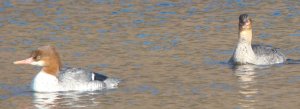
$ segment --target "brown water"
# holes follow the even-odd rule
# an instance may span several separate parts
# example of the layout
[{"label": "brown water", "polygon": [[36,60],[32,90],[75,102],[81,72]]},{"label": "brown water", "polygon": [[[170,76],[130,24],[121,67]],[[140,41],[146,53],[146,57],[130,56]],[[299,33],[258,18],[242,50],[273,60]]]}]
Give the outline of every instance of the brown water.
[{"label": "brown water", "polygon": [[[274,109],[297,109],[300,105],[300,65],[248,66],[241,66],[234,68],[226,64],[232,53],[237,43],[237,28],[238,16],[243,13],[248,13],[254,19],[254,43],[263,43],[281,48],[288,58],[300,59],[300,5],[298,0],[226,0],[222,1],[216,0],[173,0],[167,1],[153,0],[81,0],[2,0],[0,6],[0,108],[7,108],[89,108],[154,109],[160,108],[217,109],[263,109],[267,108]],[[122,79],[122,82],[118,89],[109,91],[85,92],[43,93],[36,93],[29,91],[28,86],[36,73],[41,68],[30,66],[12,65],[13,61],[27,58],[31,50],[44,45],[52,45],[56,46],[65,65],[84,68]]]}]

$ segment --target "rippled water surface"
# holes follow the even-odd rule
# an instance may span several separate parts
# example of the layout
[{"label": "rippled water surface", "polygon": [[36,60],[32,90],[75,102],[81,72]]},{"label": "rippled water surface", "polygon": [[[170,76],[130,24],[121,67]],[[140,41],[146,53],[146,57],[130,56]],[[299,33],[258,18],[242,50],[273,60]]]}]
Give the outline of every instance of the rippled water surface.
[{"label": "rippled water surface", "polygon": [[[216,109],[261,109],[265,108],[276,109],[297,109],[300,105],[300,65],[249,66],[251,65],[233,67],[226,64],[232,53],[237,43],[237,30],[238,16],[243,13],[248,13],[253,19],[254,43],[263,43],[281,48],[288,58],[300,59],[300,2],[296,0],[173,0],[166,1],[156,0],[68,0],[1,0],[0,7],[0,108],[84,108],[94,108],[155,109],[159,108]],[[44,45],[54,45],[58,49],[64,65],[88,69],[122,79],[122,83],[117,90],[89,92],[35,93],[30,91],[28,86],[34,76],[41,68],[25,65],[12,65],[13,61],[27,58],[31,50]]]}]

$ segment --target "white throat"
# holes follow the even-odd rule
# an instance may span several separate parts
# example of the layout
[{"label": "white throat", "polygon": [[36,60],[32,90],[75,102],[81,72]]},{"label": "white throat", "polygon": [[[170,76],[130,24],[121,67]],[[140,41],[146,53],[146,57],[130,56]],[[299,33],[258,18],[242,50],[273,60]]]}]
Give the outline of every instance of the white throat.
[{"label": "white throat", "polygon": [[252,32],[247,31],[245,32],[241,32],[240,35],[239,41],[235,50],[233,60],[234,58],[234,61],[240,64],[255,64],[252,62],[255,62],[255,53],[253,51],[251,43],[252,37]]},{"label": "white throat", "polygon": [[31,84],[31,87],[33,91],[42,92],[48,92],[59,91],[59,86],[57,77],[54,76],[45,72],[42,69],[34,78]]},{"label": "white throat", "polygon": [[46,65],[45,64],[45,62],[43,61],[35,61],[31,63],[31,65],[42,66]]}]

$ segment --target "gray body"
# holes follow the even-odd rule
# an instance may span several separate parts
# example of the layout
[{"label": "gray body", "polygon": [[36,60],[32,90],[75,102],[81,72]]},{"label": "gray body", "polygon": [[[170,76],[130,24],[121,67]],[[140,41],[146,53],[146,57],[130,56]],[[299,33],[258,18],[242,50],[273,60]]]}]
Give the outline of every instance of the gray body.
[{"label": "gray body", "polygon": [[270,46],[262,45],[251,45],[251,46],[245,43],[243,44],[238,44],[238,45],[234,53],[229,62],[233,64],[248,64],[263,65],[267,65],[283,63],[286,61],[286,57],[285,56],[278,48],[274,48]]},{"label": "gray body", "polygon": [[101,74],[85,70],[78,68],[73,68],[65,67],[67,68],[62,68],[62,69],[59,74],[58,78],[58,82],[60,85],[64,90],[86,90],[91,91],[96,90],[107,89],[111,89],[117,87],[119,80],[118,79],[110,78]]}]

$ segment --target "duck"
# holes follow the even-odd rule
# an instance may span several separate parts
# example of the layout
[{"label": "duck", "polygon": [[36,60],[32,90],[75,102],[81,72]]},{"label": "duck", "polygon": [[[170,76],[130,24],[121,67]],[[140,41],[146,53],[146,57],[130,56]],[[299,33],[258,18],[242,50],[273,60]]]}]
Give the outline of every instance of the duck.
[{"label": "duck", "polygon": [[22,60],[13,62],[13,63],[18,65],[23,64],[38,66],[42,67],[41,69],[32,80],[30,87],[32,91],[41,92],[47,92],[70,91],[91,91],[109,89],[113,89],[117,88],[118,84],[121,83],[119,79],[109,77],[99,73],[94,72],[80,68],[68,67],[62,67],[60,57],[54,46],[46,45],[48,46],[44,46],[37,48],[38,49],[32,51],[29,58]]},{"label": "duck", "polygon": [[252,44],[253,33],[252,32],[252,25],[253,21],[252,20],[249,16],[248,14],[241,14],[239,17],[239,25],[238,23],[239,31],[239,35],[238,33],[239,38],[238,42],[233,54],[230,59],[229,62],[230,64],[237,65],[251,64],[256,65],[271,65],[276,64],[285,63],[286,59],[286,56],[281,52],[279,48],[275,48],[271,46],[267,45],[259,44]]}]

